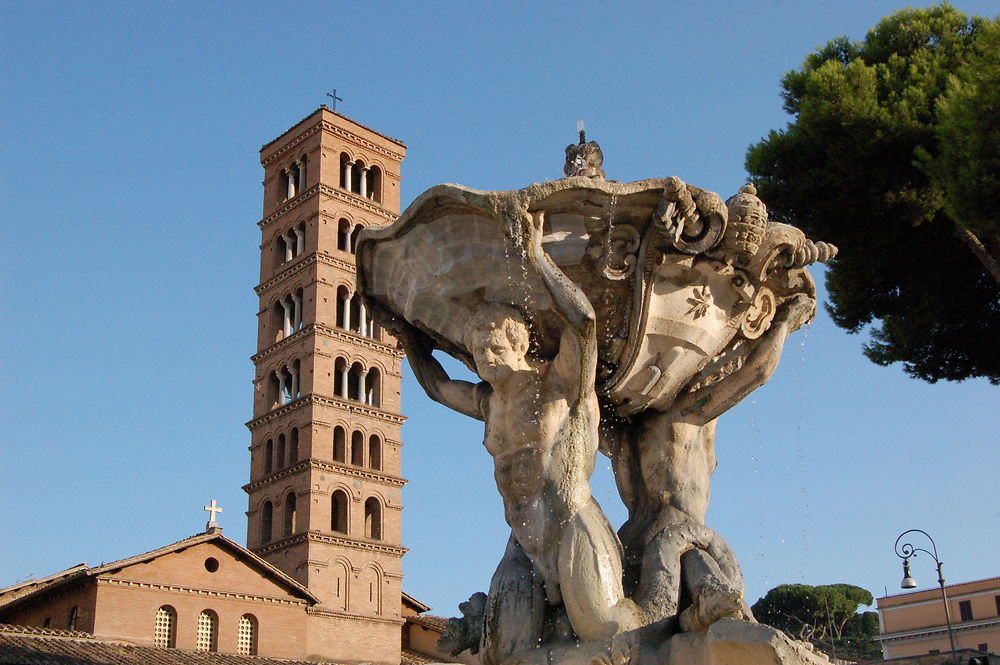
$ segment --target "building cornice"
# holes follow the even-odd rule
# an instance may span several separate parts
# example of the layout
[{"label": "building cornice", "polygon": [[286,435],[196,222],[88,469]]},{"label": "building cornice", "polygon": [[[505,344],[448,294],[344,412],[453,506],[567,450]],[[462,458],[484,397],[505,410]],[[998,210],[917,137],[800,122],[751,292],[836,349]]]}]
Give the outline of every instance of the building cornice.
[{"label": "building cornice", "polygon": [[178,593],[183,593],[209,597],[226,598],[284,605],[299,606],[308,606],[308,602],[304,600],[280,598],[253,594],[229,592],[215,589],[191,587],[169,584],[160,584],[120,578],[99,576],[96,580],[99,585],[120,586],[149,589]]},{"label": "building cornice", "polygon": [[406,479],[351,465],[314,459],[307,459],[253,482],[244,485],[242,489],[248,493],[259,489],[294,474],[311,468],[317,470],[335,472],[348,476],[380,483],[390,487],[401,488],[408,482]]},{"label": "building cornice", "polygon": [[353,415],[363,415],[395,425],[400,425],[405,422],[407,417],[371,406],[348,400],[319,395],[312,393],[290,402],[244,424],[249,430],[253,431],[260,427],[308,405],[317,404],[336,407]]},{"label": "building cornice", "polygon": [[[310,332],[338,341],[347,343],[360,348],[385,354],[400,360],[406,356],[404,352],[386,343],[348,331],[338,328],[333,328],[318,323],[305,326],[300,330],[268,347],[262,351],[250,357],[251,361],[257,365],[288,347],[304,340]],[[323,355],[334,357],[335,353],[327,352]]]},{"label": "building cornice", "polygon": [[[877,641],[885,642],[915,639],[924,639],[946,635],[948,631],[947,626],[934,626],[883,634],[873,638]],[[983,629],[992,628],[1000,626],[1000,619],[994,617],[990,619],[952,624],[952,629],[955,633],[962,632],[975,632]]]},{"label": "building cornice", "polygon": [[275,161],[279,160],[282,156],[293,150],[311,136],[319,132],[322,124],[318,123],[307,129],[265,158],[261,160],[262,166],[266,167]]},{"label": "building cornice", "polygon": [[326,252],[318,252],[301,259],[286,269],[254,287],[255,293],[260,296],[277,284],[294,276],[309,266],[318,262],[333,267],[343,270],[351,274],[356,273],[356,267],[353,262],[335,257]]},{"label": "building cornice", "polygon": [[314,531],[309,531],[292,535],[253,550],[252,551],[259,556],[263,556],[304,543],[312,542],[336,545],[358,550],[381,553],[400,558],[406,554],[408,548],[391,545],[378,541],[325,534]]},{"label": "building cornice", "polygon": [[272,222],[283,216],[320,191],[321,185],[317,184],[298,195],[284,202],[281,206],[258,222],[258,225],[262,231]]},{"label": "building cornice", "polygon": [[360,197],[356,194],[347,191],[340,188],[335,188],[321,183],[319,186],[321,193],[342,202],[370,213],[379,217],[389,223],[393,222],[397,219],[398,215],[369,199]]},{"label": "building cornice", "polygon": [[308,607],[307,614],[337,618],[368,623],[381,623],[400,626],[406,623],[404,619],[396,617],[387,617],[376,615],[370,615],[356,614],[342,611],[313,607]]},{"label": "building cornice", "polygon": [[319,183],[293,198],[285,202],[270,214],[266,216],[257,223],[262,232],[273,222],[289,213],[318,192],[322,194],[381,218],[389,223],[394,222],[397,218],[396,214],[369,199],[361,197],[349,191]]},{"label": "building cornice", "polygon": [[[360,147],[382,155],[400,163],[404,160],[405,156],[402,152],[393,151],[388,149],[330,122],[325,120],[321,122],[323,130],[341,139]],[[379,134],[385,138],[390,138],[383,135]],[[377,134],[374,130],[369,130]]]}]

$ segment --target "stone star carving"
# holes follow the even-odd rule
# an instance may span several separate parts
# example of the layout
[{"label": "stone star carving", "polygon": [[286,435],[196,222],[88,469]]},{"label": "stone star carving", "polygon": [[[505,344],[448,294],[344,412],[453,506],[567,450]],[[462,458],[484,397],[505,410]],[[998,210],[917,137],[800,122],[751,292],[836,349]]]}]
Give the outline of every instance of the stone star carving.
[{"label": "stone star carving", "polygon": [[695,320],[706,314],[709,307],[713,302],[711,291],[707,286],[702,286],[694,288],[693,296],[686,300],[691,306],[687,313],[688,315],[692,315]]}]

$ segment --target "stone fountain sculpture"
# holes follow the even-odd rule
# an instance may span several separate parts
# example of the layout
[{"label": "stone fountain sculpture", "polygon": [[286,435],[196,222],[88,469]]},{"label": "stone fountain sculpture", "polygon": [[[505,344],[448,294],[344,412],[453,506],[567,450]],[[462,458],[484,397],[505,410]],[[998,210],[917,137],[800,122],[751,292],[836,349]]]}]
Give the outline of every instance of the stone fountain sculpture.
[{"label": "stone fountain sculpture", "polygon": [[[391,227],[365,229],[358,243],[358,285],[378,321],[398,338],[420,383],[433,399],[485,423],[484,445],[495,461],[495,476],[512,534],[487,594],[478,593],[460,607],[464,618],[451,620],[442,645],[456,653],[468,648],[487,665],[574,663],[622,664],[817,663],[826,659],[770,628],[756,624],[743,598],[743,574],[727,542],[705,524],[717,418],[770,378],[787,337],[815,315],[815,288],[806,266],[836,256],[834,246],[809,240],[796,228],[772,222],[751,184],[727,201],[674,177],[626,183],[605,180],[600,147],[582,141],[566,148],[566,178],[505,192],[478,191],[455,185],[437,185],[419,196]],[[591,494],[589,482],[599,451],[610,458],[629,519],[616,534]],[[431,354],[437,348],[462,361],[482,380],[476,384],[450,378]]]}]

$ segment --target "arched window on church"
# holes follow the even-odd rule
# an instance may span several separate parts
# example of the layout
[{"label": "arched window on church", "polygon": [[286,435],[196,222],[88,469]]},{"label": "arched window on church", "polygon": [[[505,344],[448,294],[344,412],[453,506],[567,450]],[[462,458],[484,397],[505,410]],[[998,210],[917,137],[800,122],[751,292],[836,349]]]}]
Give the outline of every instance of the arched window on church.
[{"label": "arched window on church", "polygon": [[364,453],[364,437],[363,433],[359,431],[355,431],[352,435],[351,448],[351,464],[355,466],[364,466],[364,462],[365,458]]},{"label": "arched window on church", "polygon": [[380,437],[376,435],[372,435],[369,440],[369,468],[376,470],[381,470],[382,464],[382,458],[381,441]]},{"label": "arched window on church", "polygon": [[334,429],[333,442],[333,457],[334,461],[344,463],[346,462],[346,430],[340,426],[336,426]]},{"label": "arched window on church", "polygon": [[277,454],[275,466],[276,470],[282,470],[286,465],[286,439],[284,434],[279,434],[277,446]]},{"label": "arched window on church", "polygon": [[272,538],[273,504],[269,501],[265,501],[261,508],[260,527],[260,544],[264,545],[270,542]]},{"label": "arched window on church", "polygon": [[335,490],[332,495],[331,500],[331,530],[339,533],[348,534],[348,510],[349,502],[347,494],[342,490]]},{"label": "arched window on church", "polygon": [[199,615],[197,624],[196,641],[196,651],[213,652],[217,651],[218,631],[218,616],[213,610],[205,609]]},{"label": "arched window on church", "polygon": [[296,532],[297,524],[296,495],[291,491],[286,497],[284,503],[283,536],[288,536]]},{"label": "arched window on church", "polygon": [[79,615],[79,610],[78,606],[74,606],[68,611],[67,618],[66,628],[73,631],[77,630],[77,627]]},{"label": "arched window on church", "polygon": [[369,497],[365,503],[365,537],[371,539],[378,540],[382,540],[382,522],[381,505],[376,497]]},{"label": "arched window on church", "polygon": [[240,655],[257,655],[257,638],[258,622],[255,616],[251,614],[245,614],[239,619],[237,638],[237,653]]},{"label": "arched window on church", "polygon": [[269,439],[265,442],[264,453],[264,474],[270,474],[273,470],[273,440]]},{"label": "arched window on church", "polygon": [[176,611],[172,606],[164,605],[157,610],[155,618],[154,631],[154,646],[165,648],[174,648],[176,645],[176,631],[177,615]]},{"label": "arched window on church", "polygon": [[293,427],[290,433],[289,441],[288,464],[291,465],[297,461],[299,456],[299,431],[297,427]]}]

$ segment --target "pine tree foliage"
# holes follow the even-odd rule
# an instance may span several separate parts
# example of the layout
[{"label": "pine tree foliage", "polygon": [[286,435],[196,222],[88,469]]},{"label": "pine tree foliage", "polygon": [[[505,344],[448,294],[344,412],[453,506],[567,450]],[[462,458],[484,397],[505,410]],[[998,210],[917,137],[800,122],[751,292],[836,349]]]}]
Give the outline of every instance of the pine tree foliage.
[{"label": "pine tree foliage", "polygon": [[848,660],[872,660],[881,658],[881,649],[874,639],[878,634],[878,621],[876,612],[857,613],[859,607],[874,602],[871,593],[862,588],[847,584],[814,586],[799,584],[790,584],[774,587],[751,608],[756,620],[785,632],[792,638],[810,642],[829,655]]},{"label": "pine tree foliage", "polygon": [[946,3],[926,9],[907,9],[886,17],[858,43],[839,37],[808,56],[802,66],[782,79],[784,108],[794,118],[784,130],[774,131],[748,151],[747,167],[774,219],[795,224],[812,237],[837,244],[841,252],[831,264],[826,280],[831,301],[827,306],[836,324],[851,332],[872,331],[864,353],[881,366],[901,362],[907,374],[930,382],[981,377],[1000,384],[1000,270],[992,268],[1000,258],[1000,156],[1000,54],[998,19],[969,18]]}]

